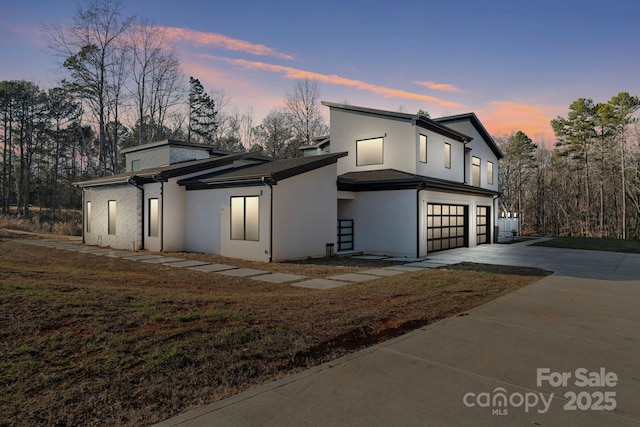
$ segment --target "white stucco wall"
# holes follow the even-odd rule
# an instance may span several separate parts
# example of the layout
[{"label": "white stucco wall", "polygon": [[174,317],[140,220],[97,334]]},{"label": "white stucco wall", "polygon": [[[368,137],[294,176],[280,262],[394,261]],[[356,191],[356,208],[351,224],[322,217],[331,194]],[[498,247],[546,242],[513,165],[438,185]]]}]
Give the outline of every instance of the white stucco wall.
[{"label": "white stucco wall", "polygon": [[186,202],[185,198],[186,194],[185,188],[177,185],[177,181],[183,177],[178,178],[172,178],[165,182],[162,189],[164,202],[162,206],[162,218],[163,246],[162,251],[169,252],[181,251],[185,249],[185,238],[186,212],[185,208]]},{"label": "white stucco wall", "polygon": [[[415,149],[416,139],[414,127],[410,121],[356,113],[332,108],[330,112],[331,134],[331,152],[349,152],[348,156],[340,160],[337,171],[338,175],[354,171],[361,171],[383,169],[395,169],[415,174],[416,164]],[[356,166],[356,141],[365,139],[383,137],[383,164]]]},{"label": "white stucco wall", "polygon": [[337,237],[337,196],[336,177],[337,165],[333,164],[280,181],[274,186],[273,207],[273,261],[281,261],[290,259],[326,256],[326,244],[331,243],[335,245]]},{"label": "white stucco wall", "polygon": [[[464,183],[464,144],[460,142],[422,128],[415,126],[415,143],[414,154],[417,161],[415,173],[419,175],[448,180],[461,183]],[[427,162],[423,163],[419,161],[419,134],[427,135]],[[445,142],[451,145],[451,167],[446,169],[445,165]]]},{"label": "white stucco wall", "polygon": [[369,254],[376,254],[396,256],[415,257],[417,248],[417,210],[416,206],[417,190],[396,190],[389,191],[354,192],[355,198],[351,200],[340,200],[338,219],[354,219],[354,249]]},{"label": "white stucco wall", "polygon": [[[160,182],[154,182],[156,183],[144,184],[144,195],[145,199],[144,204],[144,234],[145,232],[144,241],[144,245],[145,249],[158,252],[162,250],[162,208],[163,204],[162,189]],[[149,236],[149,198],[157,198],[159,205],[159,228],[157,237],[153,237]]]},{"label": "white stucco wall", "polygon": [[169,165],[170,150],[168,146],[160,146],[162,147],[157,147],[125,154],[126,164],[126,171],[131,172],[132,171],[131,167],[134,160],[140,160],[140,169],[144,169],[161,166]]},{"label": "white stucco wall", "polygon": [[[142,192],[134,186],[127,184],[85,188],[85,221],[84,236],[86,244],[112,247],[116,249],[140,249],[142,242],[142,236],[141,232],[142,222],[141,212]],[[116,201],[116,235],[108,235],[108,203],[111,199]],[[91,201],[91,232],[86,232],[86,204]]]}]

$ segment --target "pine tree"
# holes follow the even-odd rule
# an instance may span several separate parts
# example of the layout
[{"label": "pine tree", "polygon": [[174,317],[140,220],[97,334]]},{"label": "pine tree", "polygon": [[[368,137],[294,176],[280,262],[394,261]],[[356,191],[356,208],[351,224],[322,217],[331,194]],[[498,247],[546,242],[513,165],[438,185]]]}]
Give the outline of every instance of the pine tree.
[{"label": "pine tree", "polygon": [[209,143],[214,141],[217,128],[217,112],[215,104],[211,96],[206,93],[202,84],[197,78],[190,77],[189,104],[189,119],[187,139],[191,143],[193,139],[198,142]]}]

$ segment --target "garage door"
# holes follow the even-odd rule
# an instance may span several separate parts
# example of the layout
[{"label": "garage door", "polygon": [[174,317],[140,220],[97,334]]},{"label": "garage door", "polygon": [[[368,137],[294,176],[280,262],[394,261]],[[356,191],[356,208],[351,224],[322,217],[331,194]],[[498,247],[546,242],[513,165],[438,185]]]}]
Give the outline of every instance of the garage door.
[{"label": "garage door", "polygon": [[482,244],[491,243],[490,240],[489,228],[490,224],[490,214],[491,208],[486,206],[477,206],[476,219],[476,237],[478,245]]},{"label": "garage door", "polygon": [[435,204],[431,203],[427,205],[427,250],[430,252],[468,246],[467,229],[468,207],[463,205]]}]

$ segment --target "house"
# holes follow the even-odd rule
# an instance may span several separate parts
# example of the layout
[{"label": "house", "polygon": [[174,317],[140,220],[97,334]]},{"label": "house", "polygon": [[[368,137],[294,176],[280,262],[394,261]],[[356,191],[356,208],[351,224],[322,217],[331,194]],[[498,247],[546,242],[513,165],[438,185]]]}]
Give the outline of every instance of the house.
[{"label": "house", "polygon": [[496,221],[496,200],[498,196],[498,161],[503,155],[474,113],[433,119],[417,115],[326,102],[322,103],[330,109],[330,152],[349,152],[338,164],[338,219],[340,226],[338,250],[352,249],[367,253],[409,257],[424,256],[433,251],[492,243],[492,231]]},{"label": "house", "polygon": [[193,251],[261,261],[276,261],[324,256],[330,246],[337,245],[337,250],[407,257],[425,256],[433,251],[491,243],[496,222],[496,201],[498,194],[498,161],[503,155],[474,113],[431,119],[416,115],[327,102],[322,103],[330,109],[331,135],[314,140],[313,144],[303,148],[303,158],[273,160],[258,153],[230,153],[205,145],[166,140],[124,149],[126,172],[79,183],[83,191],[84,219],[83,239],[86,244],[157,251]]},{"label": "house", "polygon": [[123,150],[127,167],[125,173],[78,183],[83,191],[84,219],[83,241],[88,244],[124,249],[146,249],[154,251],[194,251],[262,261],[276,261],[325,255],[327,244],[334,244],[336,239],[337,190],[335,183],[337,161],[344,153],[328,154],[304,158],[277,160],[253,153],[228,153],[205,145],[166,140]]}]

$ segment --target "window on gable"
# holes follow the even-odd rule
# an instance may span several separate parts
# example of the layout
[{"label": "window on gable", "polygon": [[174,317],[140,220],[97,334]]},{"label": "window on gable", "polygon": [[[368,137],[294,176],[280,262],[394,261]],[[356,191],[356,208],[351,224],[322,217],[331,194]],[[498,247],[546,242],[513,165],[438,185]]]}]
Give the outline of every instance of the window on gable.
[{"label": "window on gable", "polygon": [[91,210],[91,201],[87,201],[86,204],[86,232],[91,232],[91,215],[92,217]]},{"label": "window on gable", "polygon": [[445,164],[445,168],[451,169],[451,146],[449,143],[445,143],[445,159],[444,157]]},{"label": "window on gable", "polygon": [[149,223],[148,221],[149,232],[148,233],[149,237],[158,237],[159,233],[159,202],[158,198],[150,198],[148,202],[149,204]]},{"label": "window on gable", "polygon": [[114,200],[109,200],[108,203],[108,234],[111,235],[115,235],[116,233],[116,201]]},{"label": "window on gable", "polygon": [[373,138],[371,139],[360,140],[356,141],[356,165],[359,166],[383,164],[383,138]]},{"label": "window on gable", "polygon": [[131,161],[131,171],[139,171],[141,167],[139,158]]},{"label": "window on gable", "polygon": [[494,184],[493,175],[493,162],[487,162],[487,183],[488,185],[492,185]]},{"label": "window on gable", "polygon": [[480,186],[481,160],[480,158],[474,156],[473,158],[472,156],[472,185],[475,186]]},{"label": "window on gable", "polygon": [[425,135],[420,134],[419,137],[419,161],[423,163],[427,163],[427,136]]},{"label": "window on gable", "polygon": [[259,241],[259,196],[242,196],[240,197],[231,197],[231,240],[242,240]]}]

